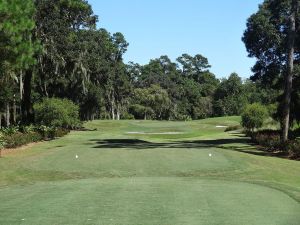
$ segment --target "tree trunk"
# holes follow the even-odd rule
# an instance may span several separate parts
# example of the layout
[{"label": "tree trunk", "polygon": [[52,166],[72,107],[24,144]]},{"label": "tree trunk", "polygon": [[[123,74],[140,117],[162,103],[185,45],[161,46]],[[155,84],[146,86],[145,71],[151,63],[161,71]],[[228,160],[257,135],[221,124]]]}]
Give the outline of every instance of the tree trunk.
[{"label": "tree trunk", "polygon": [[21,71],[20,74],[19,82],[20,88],[19,86],[20,91],[19,89],[20,93],[20,98],[22,101],[23,97],[23,71]]},{"label": "tree trunk", "polygon": [[120,120],[120,113],[118,109],[117,110],[116,114],[117,120]]},{"label": "tree trunk", "polygon": [[120,108],[121,108],[119,104],[116,106],[116,119],[119,120],[120,120]]},{"label": "tree trunk", "polygon": [[112,101],[111,106],[111,110],[112,120],[115,120],[115,111],[114,104]]},{"label": "tree trunk", "polygon": [[110,102],[110,107],[111,119],[114,120],[115,120],[115,100],[113,91],[112,90],[108,96],[109,96],[109,99],[108,99]]},{"label": "tree trunk", "polygon": [[33,122],[33,109],[31,99],[31,91],[32,75],[33,75],[31,70],[27,70],[25,73],[24,80],[24,93],[22,101],[22,121],[26,123],[30,123]]},{"label": "tree trunk", "polygon": [[10,105],[8,101],[6,104],[6,126],[9,127],[10,125]]},{"label": "tree trunk", "polygon": [[288,37],[288,51],[287,68],[287,72],[285,78],[284,96],[283,103],[282,125],[282,130],[281,139],[282,143],[285,143],[288,139],[290,119],[290,106],[291,100],[292,86],[294,67],[294,49],[296,34],[296,18],[298,10],[298,0],[293,0],[292,3],[292,10],[289,21],[290,25]]},{"label": "tree trunk", "polygon": [[14,94],[13,107],[13,122],[15,125],[17,121],[16,117],[17,119],[17,112],[16,101],[15,96]]}]

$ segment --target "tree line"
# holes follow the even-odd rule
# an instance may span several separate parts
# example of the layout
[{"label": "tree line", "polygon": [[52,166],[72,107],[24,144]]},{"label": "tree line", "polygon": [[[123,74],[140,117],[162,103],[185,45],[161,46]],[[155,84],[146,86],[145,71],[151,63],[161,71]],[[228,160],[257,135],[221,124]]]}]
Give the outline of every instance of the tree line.
[{"label": "tree line", "polygon": [[[0,120],[3,125],[34,122],[33,104],[41,102],[45,98],[65,98],[71,100],[79,106],[81,120],[104,119],[140,119],[179,120],[200,119],[214,116],[239,115],[247,104],[258,102],[268,106],[270,113],[281,122],[284,139],[291,124],[300,119],[299,112],[298,72],[299,52],[299,24],[298,0],[265,0],[257,12],[249,18],[243,38],[250,57],[255,57],[258,61],[253,68],[254,76],[244,81],[237,73],[232,73],[228,78],[218,79],[210,70],[208,59],[200,54],[195,55],[183,54],[173,61],[167,56],[161,56],[142,66],[133,62],[125,63],[123,57],[129,45],[122,33],[118,32],[113,34],[102,28],[97,29],[98,16],[94,14],[91,6],[86,0],[3,0],[0,4]],[[293,80],[295,86],[290,86]]]},{"label": "tree line", "polygon": [[250,17],[247,22],[247,28],[244,34],[243,39],[250,56],[256,58],[256,63],[252,69],[254,75],[250,78],[255,82],[260,82],[266,88],[278,91],[278,96],[275,102],[277,103],[277,111],[272,115],[276,120],[280,122],[281,128],[281,138],[282,142],[286,142],[289,137],[289,131],[295,122],[299,122],[300,118],[300,94],[299,90],[300,80],[299,72],[300,42],[300,29],[299,24],[300,20],[299,7],[299,0],[266,0],[259,6],[259,10]]}]

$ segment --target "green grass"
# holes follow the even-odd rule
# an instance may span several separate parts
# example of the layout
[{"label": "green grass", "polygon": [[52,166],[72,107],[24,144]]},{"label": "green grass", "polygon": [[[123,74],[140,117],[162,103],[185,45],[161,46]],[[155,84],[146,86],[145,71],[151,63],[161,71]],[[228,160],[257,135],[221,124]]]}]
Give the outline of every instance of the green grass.
[{"label": "green grass", "polygon": [[[0,161],[0,224],[16,224],[45,225],[61,224],[138,225],[156,225],[231,224],[298,225],[300,220],[300,162],[266,156],[248,143],[248,139],[235,132],[224,132],[224,128],[215,127],[239,124],[239,117],[226,117],[187,122],[143,121],[96,121],[87,123],[85,127],[98,130],[74,132],[60,139],[39,144],[27,150],[6,155]],[[182,132],[179,134],[166,134],[166,132]],[[127,132],[143,132],[133,134]],[[76,153],[80,158],[75,159]]]}]

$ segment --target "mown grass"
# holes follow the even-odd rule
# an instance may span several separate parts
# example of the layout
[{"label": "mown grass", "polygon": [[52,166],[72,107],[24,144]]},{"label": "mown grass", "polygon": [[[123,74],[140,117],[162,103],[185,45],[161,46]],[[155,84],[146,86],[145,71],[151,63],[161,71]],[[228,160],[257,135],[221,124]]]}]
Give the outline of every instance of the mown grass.
[{"label": "mown grass", "polygon": [[[60,139],[39,144],[29,149],[5,155],[0,161],[0,224],[97,224],[110,225],[160,224],[164,225],[201,224],[285,224],[298,225],[300,220],[300,162],[266,156],[249,143],[248,139],[236,132],[224,132],[225,128],[215,127],[239,124],[239,117],[227,117],[185,122],[151,121],[96,121],[87,123],[86,127],[92,131],[76,131]],[[166,132],[182,132],[179,134],[162,134]],[[143,132],[133,134],[127,132]],[[80,156],[77,160],[74,155]]]}]

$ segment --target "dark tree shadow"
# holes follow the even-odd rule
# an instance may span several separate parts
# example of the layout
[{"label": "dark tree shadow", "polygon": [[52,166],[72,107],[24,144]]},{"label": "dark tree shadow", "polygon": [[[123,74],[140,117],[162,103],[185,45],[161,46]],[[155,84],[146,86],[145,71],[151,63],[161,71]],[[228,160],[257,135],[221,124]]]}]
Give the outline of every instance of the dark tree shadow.
[{"label": "dark tree shadow", "polygon": [[238,133],[231,133],[232,138],[221,139],[207,140],[195,140],[189,141],[181,140],[183,141],[161,142],[153,142],[137,139],[91,139],[88,144],[93,146],[93,148],[104,149],[110,150],[113,149],[139,150],[162,148],[160,149],[198,149],[200,150],[204,148],[218,148],[231,151],[235,151],[244,153],[249,154],[261,156],[280,157],[284,158],[287,156],[283,153],[279,152],[277,153],[265,151],[258,146],[251,142],[250,138],[249,138],[242,134]]},{"label": "dark tree shadow", "polygon": [[116,149],[121,148],[119,149],[125,148],[129,150],[149,149],[162,148],[183,148],[181,149],[197,148],[214,147],[221,148],[225,145],[246,144],[250,144],[249,139],[244,137],[244,138],[217,139],[215,140],[205,140],[185,141],[163,142],[151,142],[138,139],[95,139],[89,140],[94,144],[93,148],[106,149]]}]

